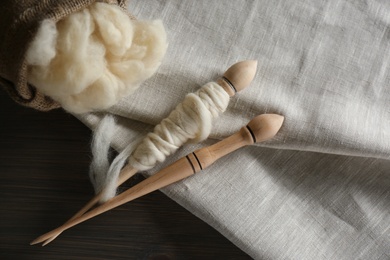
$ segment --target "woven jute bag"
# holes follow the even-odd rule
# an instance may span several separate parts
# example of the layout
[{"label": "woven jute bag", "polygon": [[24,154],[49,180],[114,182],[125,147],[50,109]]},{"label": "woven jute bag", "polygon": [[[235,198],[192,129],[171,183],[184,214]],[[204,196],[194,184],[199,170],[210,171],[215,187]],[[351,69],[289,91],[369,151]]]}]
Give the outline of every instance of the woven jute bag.
[{"label": "woven jute bag", "polygon": [[30,107],[42,111],[47,111],[61,106],[58,103],[36,90],[36,88],[27,82],[27,72],[26,53],[30,43],[34,38],[41,22],[46,19],[51,19],[56,22],[71,14],[89,6],[97,1],[120,6],[133,19],[135,18],[127,12],[127,0],[106,0],[102,1],[88,0],[5,0],[0,9],[0,33],[2,40],[0,47],[0,84],[8,93],[13,100],[22,105]]}]

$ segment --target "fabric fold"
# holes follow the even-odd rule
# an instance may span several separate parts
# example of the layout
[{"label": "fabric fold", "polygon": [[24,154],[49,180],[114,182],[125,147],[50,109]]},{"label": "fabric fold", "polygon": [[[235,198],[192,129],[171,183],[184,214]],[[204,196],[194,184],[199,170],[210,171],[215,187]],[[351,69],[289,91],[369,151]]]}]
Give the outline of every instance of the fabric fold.
[{"label": "fabric fold", "polygon": [[[232,98],[225,113],[214,122],[210,139],[200,144],[187,144],[165,162],[144,174],[149,175],[194,150],[234,133],[256,115],[264,113],[277,113],[286,117],[280,132],[274,139],[258,145],[244,148],[224,158],[202,173],[166,188],[162,191],[194,214],[212,226],[255,259],[386,259],[390,257],[390,111],[388,105],[390,101],[390,69],[387,57],[390,42],[386,37],[388,29],[384,21],[385,14],[390,14],[390,5],[374,0],[366,2],[370,8],[360,1],[333,0],[328,2],[299,0],[277,1],[227,1],[223,3],[202,0],[197,2],[185,1],[132,1],[129,7],[138,18],[162,19],[167,29],[169,44],[165,60],[155,75],[144,83],[135,93],[106,112],[117,116],[118,135],[114,142],[114,148],[123,149],[123,144],[150,131],[189,93],[222,74],[226,68],[240,60],[255,59],[259,62],[257,75],[250,86]],[[100,118],[90,114],[78,117],[92,129]]]}]

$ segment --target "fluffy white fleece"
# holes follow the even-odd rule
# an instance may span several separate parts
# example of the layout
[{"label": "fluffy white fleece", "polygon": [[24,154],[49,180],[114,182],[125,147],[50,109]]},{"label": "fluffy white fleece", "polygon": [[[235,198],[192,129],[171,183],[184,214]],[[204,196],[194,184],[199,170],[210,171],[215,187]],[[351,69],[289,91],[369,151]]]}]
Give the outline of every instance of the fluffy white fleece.
[{"label": "fluffy white fleece", "polygon": [[95,3],[89,7],[71,15],[56,23],[51,20],[43,20],[34,40],[30,45],[27,53],[28,73],[28,82],[35,86],[39,91],[51,97],[62,105],[64,109],[74,113],[81,113],[105,109],[115,104],[122,98],[132,93],[143,81],[152,76],[160,65],[167,48],[166,33],[161,21],[139,21],[131,20],[128,16],[120,7],[103,3]]}]

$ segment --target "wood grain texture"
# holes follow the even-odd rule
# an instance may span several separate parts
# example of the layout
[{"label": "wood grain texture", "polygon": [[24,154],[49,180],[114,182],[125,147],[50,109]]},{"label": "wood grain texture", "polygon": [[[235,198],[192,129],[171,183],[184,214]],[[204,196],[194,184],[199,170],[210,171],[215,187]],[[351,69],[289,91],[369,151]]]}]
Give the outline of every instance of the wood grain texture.
[{"label": "wood grain texture", "polygon": [[[0,197],[0,259],[157,259],[252,259],[216,231],[158,191],[115,209],[67,231],[56,240],[46,247],[29,246],[29,242],[38,235],[46,232],[64,222],[93,196],[93,189],[88,179],[88,169],[91,155],[89,146],[91,131],[72,116],[60,110],[43,113],[14,104],[4,91],[0,90],[0,101],[1,105],[0,116]],[[145,179],[141,176],[137,175],[123,185],[122,191]]]}]

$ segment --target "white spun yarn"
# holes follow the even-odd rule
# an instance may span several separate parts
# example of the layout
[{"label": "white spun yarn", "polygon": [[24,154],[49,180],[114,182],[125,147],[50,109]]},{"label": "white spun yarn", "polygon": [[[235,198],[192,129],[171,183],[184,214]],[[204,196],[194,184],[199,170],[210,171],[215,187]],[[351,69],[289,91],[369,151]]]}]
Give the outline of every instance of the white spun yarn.
[{"label": "white spun yarn", "polygon": [[100,186],[105,188],[102,190],[97,191],[97,193],[101,191],[102,191],[102,196],[100,200],[102,202],[104,202],[110,199],[116,195],[116,191],[119,174],[124,165],[131,154],[134,148],[134,143],[132,142],[114,159],[109,168],[108,171],[105,172],[106,176],[104,183]]},{"label": "white spun yarn", "polygon": [[44,20],[41,24],[37,33],[27,52],[26,59],[29,66],[28,73],[28,82],[35,86],[40,92],[51,97],[62,105],[64,109],[74,113],[81,113],[105,109],[115,104],[123,97],[128,95],[137,89],[140,83],[152,76],[159,66],[167,48],[166,33],[161,21],[142,21],[132,20],[119,6],[96,2],[87,8],[70,15],[56,23],[50,20]]},{"label": "white spun yarn", "polygon": [[212,125],[212,119],[216,117],[221,113],[225,111],[229,102],[229,95],[221,86],[214,82],[209,82],[194,93],[188,94],[185,98],[170,114],[167,118],[163,119],[161,123],[155,127],[153,132],[148,134],[140,144],[136,148],[129,159],[129,163],[135,168],[141,170],[146,170],[152,168],[158,162],[164,161],[166,157],[174,152],[188,140],[201,141],[207,138],[210,133]]},{"label": "white spun yarn", "polygon": [[[102,197],[101,202],[105,202],[115,196],[119,173],[123,166],[127,160],[131,166],[139,170],[146,170],[151,168],[158,162],[164,161],[166,157],[176,151],[182,145],[189,140],[198,141],[206,139],[210,133],[213,119],[226,110],[229,102],[229,95],[221,86],[214,82],[210,82],[205,85],[195,92],[188,94],[180,104],[172,111],[168,117],[162,120],[160,124],[155,127],[153,132],[146,135],[146,137],[134,148],[135,141],[128,145],[115,159],[106,173],[105,171],[105,178],[99,178],[104,182],[93,184],[98,186],[97,192],[102,191]],[[100,124],[111,124],[110,120],[102,120]],[[101,125],[98,129],[105,129]]]},{"label": "white spun yarn", "polygon": [[110,144],[115,132],[115,121],[113,116],[108,115],[104,117],[96,128],[94,132],[91,144],[91,149],[93,158],[90,165],[89,174],[90,179],[95,189],[95,193],[99,193],[105,186],[106,181],[106,175],[109,169],[110,165],[109,158],[109,154]]}]

